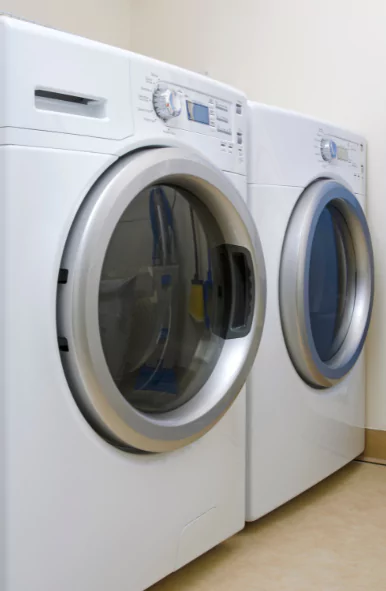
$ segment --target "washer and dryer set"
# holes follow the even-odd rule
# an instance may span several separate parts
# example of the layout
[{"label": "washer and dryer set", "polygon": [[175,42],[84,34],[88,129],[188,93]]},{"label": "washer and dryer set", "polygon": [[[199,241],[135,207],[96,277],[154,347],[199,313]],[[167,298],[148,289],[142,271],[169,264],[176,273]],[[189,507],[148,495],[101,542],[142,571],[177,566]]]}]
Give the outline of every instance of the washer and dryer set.
[{"label": "washer and dryer set", "polygon": [[238,91],[193,73],[121,50],[4,16],[0,20],[0,41],[3,58],[0,68],[0,165],[3,279],[0,300],[2,321],[0,419],[0,586],[4,591],[45,590],[142,590],[241,529],[246,521],[256,519],[308,488],[358,455],[364,448],[364,363],[362,350],[370,318],[373,293],[373,266],[371,242],[364,214],[366,144],[357,136],[297,115],[251,103]]}]

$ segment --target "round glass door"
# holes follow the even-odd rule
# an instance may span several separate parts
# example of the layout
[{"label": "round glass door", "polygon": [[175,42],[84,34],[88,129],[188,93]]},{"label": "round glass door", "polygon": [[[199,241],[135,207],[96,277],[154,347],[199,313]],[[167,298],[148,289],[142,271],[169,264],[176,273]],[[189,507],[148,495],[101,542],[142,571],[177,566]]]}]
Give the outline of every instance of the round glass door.
[{"label": "round glass door", "polygon": [[63,366],[71,391],[88,421],[107,441],[131,451],[161,452],[171,450],[190,443],[212,428],[234,401],[244,383],[256,354],[262,330],[265,310],[265,270],[261,248],[255,227],[244,202],[232,185],[222,174],[195,155],[177,149],[161,148],[141,152],[125,157],[108,171],[85,199],[73,223],[61,262],[57,301],[58,336]]},{"label": "round glass door", "polygon": [[225,242],[221,230],[208,210],[201,207],[192,194],[172,185],[153,184],[142,191],[126,208],[117,224],[109,243],[103,265],[99,289],[99,318],[102,346],[110,372],[123,397],[137,410],[146,413],[162,413],[180,407],[196,394],[207,381],[221,354],[224,342],[221,337],[221,327],[227,326],[229,311],[217,295],[225,287],[227,268],[219,261],[219,246]]},{"label": "round glass door", "polygon": [[344,217],[336,206],[329,203],[321,213],[317,222],[311,248],[309,278],[309,303],[311,331],[317,353],[323,362],[330,361],[343,344],[349,328],[354,308],[356,288],[356,275],[355,252],[352,238]]},{"label": "round glass door", "polygon": [[283,331],[288,351],[296,369],[303,379],[315,388],[326,388],[341,380],[354,365],[363,347],[367,333],[372,309],[374,275],[372,249],[369,231],[362,208],[354,195],[341,185],[333,181],[321,180],[311,185],[301,196],[290,219],[283,247],[280,275],[280,303]]}]

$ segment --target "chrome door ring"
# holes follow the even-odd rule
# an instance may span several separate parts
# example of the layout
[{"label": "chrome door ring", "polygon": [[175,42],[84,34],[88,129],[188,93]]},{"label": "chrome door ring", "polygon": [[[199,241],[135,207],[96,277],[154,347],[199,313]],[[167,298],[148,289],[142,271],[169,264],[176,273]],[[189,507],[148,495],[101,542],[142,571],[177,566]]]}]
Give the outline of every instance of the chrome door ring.
[{"label": "chrome door ring", "polygon": [[[264,261],[258,234],[246,205],[230,181],[219,171],[195,154],[174,148],[153,148],[124,157],[109,170],[88,195],[76,217],[67,242],[61,266],[68,270],[68,283],[58,291],[58,335],[67,339],[69,351],[61,355],[66,375],[74,395],[89,422],[107,439],[122,447],[151,452],[168,451],[188,444],[201,436],[215,424],[232,404],[242,387],[255,357],[262,332],[265,310],[265,274]],[[120,217],[130,202],[142,191],[154,183],[164,183],[183,188],[198,196],[215,218],[228,242],[248,249],[252,255],[256,290],[253,318],[250,333],[241,339],[226,340],[218,362],[205,385],[194,397],[181,407],[163,414],[145,414],[135,409],[124,399],[114,382],[108,369],[102,348],[98,322],[98,294],[102,265],[110,238]]]},{"label": "chrome door ring", "polygon": [[[317,388],[327,388],[340,381],[355,364],[361,352],[367,335],[372,309],[374,286],[374,271],[373,254],[370,235],[364,213],[357,199],[347,188],[335,181],[322,179],[315,182],[304,191],[296,204],[289,223],[284,241],[280,266],[279,291],[280,311],[284,336],[289,354],[297,371],[306,382]],[[321,214],[326,207],[333,205],[344,218],[353,246],[355,274],[351,287],[351,298],[352,310],[346,318],[342,330],[345,334],[341,345],[329,360],[323,362],[317,351],[311,329],[309,302],[309,279],[311,251],[317,223]]]}]

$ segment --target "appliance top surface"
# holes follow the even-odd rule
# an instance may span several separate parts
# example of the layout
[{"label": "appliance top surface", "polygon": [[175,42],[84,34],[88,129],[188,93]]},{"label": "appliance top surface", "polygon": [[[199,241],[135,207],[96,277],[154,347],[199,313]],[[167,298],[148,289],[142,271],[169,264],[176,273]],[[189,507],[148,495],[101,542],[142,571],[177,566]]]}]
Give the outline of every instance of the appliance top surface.
[{"label": "appliance top surface", "polygon": [[358,135],[321,121],[289,111],[248,101],[248,112],[250,117],[248,167],[248,183],[253,184],[305,187],[315,179],[320,177],[335,178],[348,185],[351,190],[359,194],[365,194],[366,170],[366,140]]},{"label": "appliance top surface", "polygon": [[[28,130],[71,136],[76,150],[75,137],[90,138],[90,150],[118,154],[124,152],[141,138],[142,145],[171,145],[184,144],[201,152],[223,170],[246,175],[245,149],[247,128],[246,97],[234,88],[195,73],[124,50],[36,24],[2,15],[0,19],[0,50],[6,57],[0,65],[0,83],[3,90],[0,96],[0,130],[23,130],[25,136]],[[24,143],[19,134],[16,142],[12,137],[5,142],[0,133],[0,143]]]}]

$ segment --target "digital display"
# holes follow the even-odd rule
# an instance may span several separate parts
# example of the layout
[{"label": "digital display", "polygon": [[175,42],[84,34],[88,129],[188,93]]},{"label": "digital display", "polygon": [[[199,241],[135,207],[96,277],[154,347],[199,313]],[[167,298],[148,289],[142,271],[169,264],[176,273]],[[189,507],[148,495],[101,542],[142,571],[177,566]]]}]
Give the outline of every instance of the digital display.
[{"label": "digital display", "polygon": [[337,156],[338,160],[346,161],[347,162],[349,158],[347,149],[341,146],[337,146]]},{"label": "digital display", "polygon": [[188,119],[195,122],[204,124],[209,126],[209,109],[207,106],[187,100],[186,103]]}]

